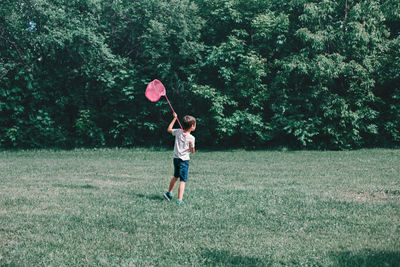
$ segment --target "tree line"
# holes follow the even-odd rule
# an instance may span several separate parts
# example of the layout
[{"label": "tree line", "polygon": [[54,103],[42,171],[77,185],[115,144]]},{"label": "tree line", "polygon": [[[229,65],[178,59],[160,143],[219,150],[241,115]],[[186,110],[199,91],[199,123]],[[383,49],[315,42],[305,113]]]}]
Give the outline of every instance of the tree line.
[{"label": "tree line", "polygon": [[197,130],[194,134],[198,145],[205,147],[265,147],[284,146],[294,148],[323,149],[346,149],[377,146],[394,147],[400,145],[400,2],[396,0],[136,0],[1,0],[0,17],[0,148],[83,147],[122,146],[122,147],[171,145],[171,139],[165,132],[172,115],[165,98],[153,104],[143,96],[147,83],[156,78],[162,81],[167,90],[167,94],[179,116],[189,114],[197,117]]}]

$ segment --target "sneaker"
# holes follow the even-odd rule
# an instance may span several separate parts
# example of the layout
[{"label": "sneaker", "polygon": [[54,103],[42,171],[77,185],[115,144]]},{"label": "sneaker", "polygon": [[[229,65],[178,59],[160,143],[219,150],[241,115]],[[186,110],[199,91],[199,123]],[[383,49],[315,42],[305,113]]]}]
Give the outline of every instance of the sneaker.
[{"label": "sneaker", "polygon": [[164,195],[165,198],[169,201],[173,198],[172,194],[170,192],[166,192]]},{"label": "sneaker", "polygon": [[179,200],[179,199],[175,202],[179,205],[183,204],[183,200]]}]

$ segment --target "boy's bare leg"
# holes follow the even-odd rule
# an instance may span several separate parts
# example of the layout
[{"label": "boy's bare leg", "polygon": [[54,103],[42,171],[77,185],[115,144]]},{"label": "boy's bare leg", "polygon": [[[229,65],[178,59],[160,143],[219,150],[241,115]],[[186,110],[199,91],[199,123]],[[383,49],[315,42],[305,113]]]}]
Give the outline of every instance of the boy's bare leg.
[{"label": "boy's bare leg", "polygon": [[176,182],[179,178],[175,177],[173,177],[170,182],[169,189],[169,191],[172,195],[172,191]]},{"label": "boy's bare leg", "polygon": [[186,182],[181,181],[179,185],[178,192],[178,200],[182,200],[185,187]]}]

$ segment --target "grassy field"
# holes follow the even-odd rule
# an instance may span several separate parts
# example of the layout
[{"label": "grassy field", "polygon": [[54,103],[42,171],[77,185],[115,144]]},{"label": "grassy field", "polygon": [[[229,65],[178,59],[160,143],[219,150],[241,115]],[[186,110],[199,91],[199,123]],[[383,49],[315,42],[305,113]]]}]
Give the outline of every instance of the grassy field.
[{"label": "grassy field", "polygon": [[138,149],[104,149],[98,150],[48,151],[0,151],[0,265],[107,266],[230,266],[234,265],[251,266],[309,265],[326,266],[400,266],[400,150],[386,150],[382,149],[336,152],[298,151],[201,151],[192,157],[188,181],[184,198],[185,204],[181,206],[163,199],[162,195],[166,190],[173,170],[172,151],[161,151]]}]

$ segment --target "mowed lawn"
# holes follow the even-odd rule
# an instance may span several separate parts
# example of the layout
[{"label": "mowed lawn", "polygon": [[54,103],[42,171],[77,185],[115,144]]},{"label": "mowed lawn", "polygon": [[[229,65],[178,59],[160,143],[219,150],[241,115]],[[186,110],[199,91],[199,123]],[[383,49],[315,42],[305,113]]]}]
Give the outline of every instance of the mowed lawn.
[{"label": "mowed lawn", "polygon": [[[102,149],[94,150],[51,151],[47,150],[29,151],[0,151],[0,265],[107,266],[282,266],[293,265],[340,266],[400,266],[400,150],[378,149],[336,152],[300,151],[200,151],[192,157],[183,206],[163,199],[162,195],[166,190],[173,171],[171,150],[129,149]],[[175,187],[174,197],[178,194]]]}]

